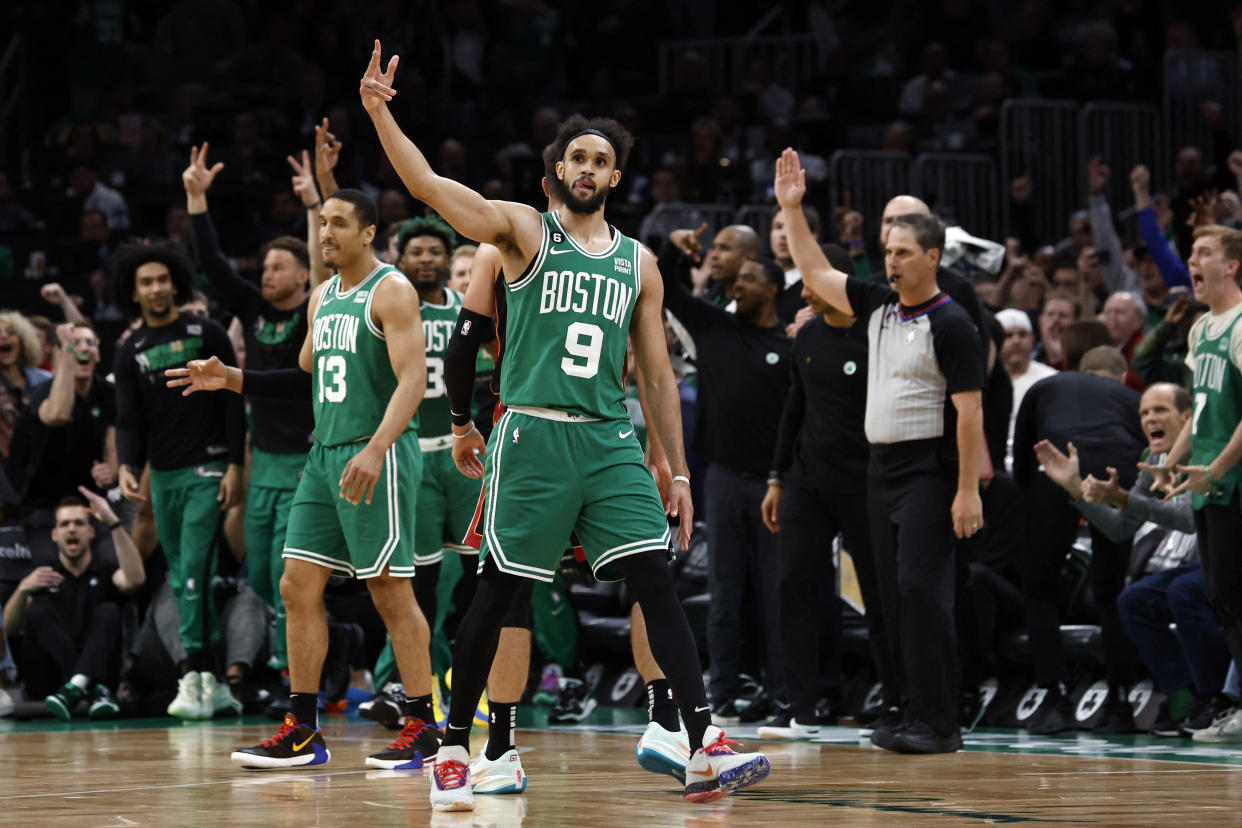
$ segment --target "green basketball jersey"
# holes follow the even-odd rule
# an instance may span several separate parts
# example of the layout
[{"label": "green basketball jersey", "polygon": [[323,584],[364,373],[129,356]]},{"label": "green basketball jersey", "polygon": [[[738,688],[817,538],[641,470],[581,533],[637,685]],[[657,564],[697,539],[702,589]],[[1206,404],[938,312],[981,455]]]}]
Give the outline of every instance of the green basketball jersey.
[{"label": "green basketball jersey", "polygon": [[555,212],[543,213],[543,237],[540,249],[526,273],[517,281],[505,284],[508,305],[500,399],[504,405],[547,408],[596,419],[625,419],[623,372],[631,316],[641,285],[638,243],[613,229],[613,243],[599,255],[586,252],[563,229]]},{"label": "green basketball jersey", "polygon": [[[397,383],[389,358],[384,335],[372,319],[371,304],[376,289],[384,278],[405,278],[393,266],[381,265],[350,291],[341,291],[339,275],[332,277],[323,288],[313,320],[312,393],[315,424],[314,435],[319,442],[329,446],[345,444],[369,437],[377,430]],[[417,430],[418,416],[417,411],[408,426],[408,430]]]},{"label": "green basketball jersey", "polygon": [[[1232,360],[1231,346],[1234,329],[1242,318],[1240,314],[1219,337],[1209,337],[1207,320],[1203,320],[1194,351],[1193,405],[1191,465],[1207,465],[1223,451],[1242,417],[1242,374]],[[1205,503],[1228,503],[1242,479],[1242,464],[1237,464],[1220,479],[1218,488],[1209,495],[1193,495],[1193,506],[1197,509]]]},{"label": "green basketball jersey", "polygon": [[446,302],[442,306],[420,301],[420,309],[425,339],[427,386],[424,398],[419,409],[420,437],[439,437],[451,432],[451,413],[444,380],[444,361],[447,348],[461,309],[462,295],[445,287]]}]

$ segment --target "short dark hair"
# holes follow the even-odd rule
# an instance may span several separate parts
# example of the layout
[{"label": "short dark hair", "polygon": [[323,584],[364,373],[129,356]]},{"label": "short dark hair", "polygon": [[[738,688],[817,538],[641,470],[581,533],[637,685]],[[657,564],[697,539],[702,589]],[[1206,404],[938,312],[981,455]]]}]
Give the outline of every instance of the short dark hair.
[{"label": "short dark hair", "polygon": [[627,129],[613,118],[587,118],[579,113],[571,116],[561,123],[553,143],[556,148],[556,161],[562,161],[566,150],[572,139],[587,129],[601,132],[612,146],[615,154],[614,169],[623,170],[627,161],[634,139]]},{"label": "short dark hair", "polygon": [[285,235],[274,238],[269,244],[269,249],[283,250],[291,254],[297,261],[300,267],[309,270],[311,265],[308,247],[304,240],[291,236]]},{"label": "short dark hair", "polygon": [[149,263],[160,263],[167,267],[175,291],[173,302],[178,306],[190,300],[193,291],[194,269],[188,257],[171,241],[152,244],[132,243],[122,246],[117,252],[110,265],[110,280],[115,304],[123,308],[130,318],[136,318],[141,315],[141,307],[133,298],[137,268]]},{"label": "short dark hair", "polygon": [[404,254],[405,248],[410,239],[421,236],[430,236],[438,238],[442,241],[445,247],[446,254],[451,257],[457,245],[458,239],[456,232],[440,216],[428,215],[407,220],[401,224],[397,239],[396,249],[398,257]]},{"label": "short dark hair", "polygon": [[750,260],[759,265],[763,270],[769,281],[777,287],[778,291],[784,288],[785,284],[784,270],[772,259],[764,257],[756,257]]},{"label": "short dark hair", "polygon": [[374,200],[363,191],[355,189],[340,189],[330,195],[324,200],[335,199],[344,201],[353,205],[355,214],[362,229],[372,225],[378,227],[379,222],[378,209]]},{"label": "short dark hair", "polygon": [[558,143],[554,141],[545,146],[541,154],[541,159],[543,163],[544,172],[544,176],[548,181],[552,181],[557,178],[556,171],[556,165],[561,159],[563,151],[558,150]]},{"label": "short dark hair", "polygon": [[62,497],[56,506],[54,513],[59,511],[61,508],[78,507],[90,509],[89,505],[83,497],[73,494]]},{"label": "short dark hair", "polygon": [[[819,212],[814,206],[803,204],[802,209],[804,215],[813,235],[818,238],[820,227],[820,216]],[[779,204],[774,204],[770,213],[770,220],[774,220],[777,214],[781,212],[784,208]]]},{"label": "short dark hair", "polygon": [[911,228],[914,232],[916,241],[925,253],[935,248],[943,253],[945,244],[945,234],[943,225],[936,217],[926,214],[907,214],[893,218],[892,228],[903,226]]},{"label": "short dark hair", "polygon": [[1067,325],[1062,332],[1062,347],[1065,369],[1071,371],[1078,371],[1081,360],[1086,353],[1097,346],[1111,345],[1111,336],[1106,326],[1098,320],[1080,320]]}]

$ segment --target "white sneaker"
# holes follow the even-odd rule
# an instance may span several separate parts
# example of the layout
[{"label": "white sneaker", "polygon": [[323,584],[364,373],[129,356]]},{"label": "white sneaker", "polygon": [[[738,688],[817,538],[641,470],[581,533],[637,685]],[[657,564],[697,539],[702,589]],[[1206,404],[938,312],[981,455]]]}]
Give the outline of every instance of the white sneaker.
[{"label": "white sneaker", "polygon": [[1235,705],[1221,712],[1208,727],[1193,732],[1192,739],[1198,742],[1212,743],[1233,742],[1242,741],[1242,705]]},{"label": "white sneaker", "polygon": [[431,776],[430,799],[433,811],[469,811],[474,809],[473,796],[470,781],[469,754],[462,746],[441,746],[437,753]]},{"label": "white sneaker", "polygon": [[471,759],[469,769],[472,791],[476,794],[516,794],[524,792],[528,782],[517,749],[510,749],[497,760],[486,759],[486,742],[483,751]]},{"label": "white sneaker", "polygon": [[167,714],[185,720],[195,720],[204,718],[204,706],[202,702],[202,687],[201,674],[190,670],[179,679],[177,695],[167,708]]},{"label": "white sneaker", "polygon": [[684,724],[675,732],[668,730],[653,720],[648,725],[635,748],[635,757],[642,768],[654,773],[668,774],[684,784],[686,776],[686,765],[690,757],[688,737]]},{"label": "white sneaker", "polygon": [[790,717],[787,724],[781,724],[779,720],[774,720],[771,724],[763,725],[758,728],[758,738],[768,740],[784,740],[807,739],[816,738],[819,734],[819,724],[801,724],[794,717]]},{"label": "white sneaker", "polygon": [[686,767],[685,799],[699,803],[715,801],[724,797],[733,791],[756,784],[766,778],[770,772],[769,759],[762,753],[737,753],[729,746],[739,744],[725,738],[723,731],[715,726],[709,726],[704,734],[702,747],[694,751]]},{"label": "white sneaker", "polygon": [[241,715],[243,708],[241,702],[236,699],[228,685],[219,683],[213,674],[205,672],[201,674],[201,696],[204,718],[210,718],[221,712],[234,716]]}]

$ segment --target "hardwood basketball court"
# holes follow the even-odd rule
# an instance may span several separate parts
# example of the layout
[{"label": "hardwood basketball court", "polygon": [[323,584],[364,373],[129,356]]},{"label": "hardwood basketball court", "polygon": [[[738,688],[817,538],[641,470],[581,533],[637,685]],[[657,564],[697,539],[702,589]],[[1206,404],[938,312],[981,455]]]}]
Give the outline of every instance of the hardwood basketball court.
[{"label": "hardwood basketball court", "polygon": [[[228,752],[271,735],[273,724],[258,718],[182,725],[156,719],[111,723],[0,722],[0,825],[152,826],[156,825],[301,826],[519,825],[540,826],[853,825],[944,825],[1022,823],[1109,825],[1231,824],[1242,810],[1242,746],[1201,747],[1192,742],[1148,737],[1029,737],[1013,731],[982,731],[967,737],[967,750],[948,756],[902,757],[873,748],[852,728],[831,728],[817,742],[757,742],[752,727],[729,730],[752,750],[761,747],[771,756],[772,775],[761,785],[716,804],[697,806],[684,801],[673,778],[645,773],[633,758],[641,711],[599,711],[615,723],[572,729],[520,729],[523,765],[532,781],[521,796],[478,796],[473,814],[433,814],[428,803],[428,779],[422,772],[366,770],[364,756],[383,748],[393,734],[370,722],[329,715],[323,721],[332,760],[318,771],[244,772],[229,763]],[[477,750],[486,736],[477,729],[473,746]]]}]

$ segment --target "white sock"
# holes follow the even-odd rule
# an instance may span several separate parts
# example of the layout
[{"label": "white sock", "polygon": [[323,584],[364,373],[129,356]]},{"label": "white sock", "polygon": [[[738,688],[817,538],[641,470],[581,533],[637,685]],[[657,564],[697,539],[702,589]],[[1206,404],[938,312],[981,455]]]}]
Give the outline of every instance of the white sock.
[{"label": "white sock", "polygon": [[73,685],[84,692],[87,690],[90,684],[90,678],[83,674],[76,674],[69,679],[69,683]]}]

